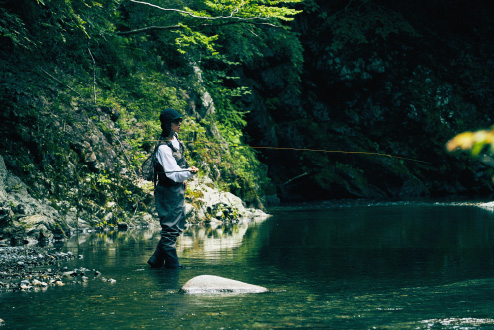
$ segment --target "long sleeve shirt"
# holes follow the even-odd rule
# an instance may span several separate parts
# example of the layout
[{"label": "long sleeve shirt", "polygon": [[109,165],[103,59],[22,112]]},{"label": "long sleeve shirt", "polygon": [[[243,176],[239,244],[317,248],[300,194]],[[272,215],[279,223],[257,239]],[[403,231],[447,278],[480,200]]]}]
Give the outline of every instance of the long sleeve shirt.
[{"label": "long sleeve shirt", "polygon": [[[166,145],[161,145],[158,149],[156,158],[163,168],[167,177],[173,181],[179,183],[184,181],[193,176],[193,173],[179,167],[174,157],[173,157],[171,148]],[[181,148],[175,135],[171,141],[173,146],[177,149]]]}]

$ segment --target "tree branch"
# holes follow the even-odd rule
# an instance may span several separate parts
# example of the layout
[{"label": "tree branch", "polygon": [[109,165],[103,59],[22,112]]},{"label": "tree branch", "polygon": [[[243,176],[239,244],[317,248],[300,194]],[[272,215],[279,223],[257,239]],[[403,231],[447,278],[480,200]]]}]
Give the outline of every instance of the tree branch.
[{"label": "tree branch", "polygon": [[116,34],[119,35],[127,35],[136,34],[153,30],[168,30],[176,28],[183,28],[182,26],[178,25],[174,25],[172,26],[151,26],[137,29],[128,31],[117,32]]},{"label": "tree branch", "polygon": [[218,16],[214,17],[202,16],[194,15],[193,13],[177,9],[168,8],[164,8],[157,5],[145,2],[134,0],[130,0],[130,2],[147,5],[153,7],[157,8],[164,11],[170,11],[175,12],[189,16],[194,18],[208,20],[231,19],[237,20],[240,21],[263,20],[269,20],[269,18],[267,17],[258,17],[246,18],[233,16],[236,11],[237,13],[238,9],[238,8],[228,16]]},{"label": "tree branch", "polygon": [[93,86],[94,100],[94,104],[96,104],[96,63],[93,55],[89,47],[88,46],[88,51],[92,59],[93,65]]},{"label": "tree branch", "polygon": [[[264,26],[283,29],[285,27],[267,22],[271,19],[268,17],[262,17],[260,16],[247,18],[234,16],[239,11],[239,7],[234,9],[229,16],[219,16],[213,17],[196,15],[190,12],[182,10],[170,8],[166,8],[147,2],[135,0],[129,0],[133,3],[145,5],[156,8],[163,11],[173,12],[185,15],[193,18],[212,21],[223,20],[223,23],[207,23],[197,25],[200,27],[215,27],[233,24],[248,24],[260,26]],[[162,30],[181,29],[185,27],[181,25],[171,25],[169,26],[152,26],[135,29],[134,30],[117,32],[116,34],[121,36],[143,33],[155,30]]]},{"label": "tree branch", "polygon": [[[173,25],[171,26],[151,26],[137,29],[128,31],[117,32],[116,35],[128,35],[141,33],[150,31],[155,30],[162,30],[181,29],[185,27],[178,25]],[[283,27],[279,26],[269,23],[258,22],[248,21],[235,21],[233,22],[227,22],[211,24],[210,23],[206,24],[200,24],[199,27],[216,27],[235,24],[248,24],[262,26],[266,26],[270,27],[283,29]]]},{"label": "tree branch", "polygon": [[82,97],[82,95],[74,89],[68,85],[59,80],[46,71],[42,68],[40,66],[40,71],[44,73],[49,77],[61,85],[65,86],[75,93],[79,96]]}]

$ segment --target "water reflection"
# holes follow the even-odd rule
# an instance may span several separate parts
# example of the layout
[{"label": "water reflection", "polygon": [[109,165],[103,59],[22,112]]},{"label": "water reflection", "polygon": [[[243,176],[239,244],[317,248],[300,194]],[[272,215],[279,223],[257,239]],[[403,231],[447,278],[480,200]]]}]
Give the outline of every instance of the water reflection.
[{"label": "water reflection", "polygon": [[[359,277],[363,286],[368,284],[362,279],[368,279],[384,286],[394,282],[401,283],[405,280],[422,282],[443,280],[464,279],[474,276],[483,276],[494,269],[494,223],[491,212],[464,206],[450,207],[433,205],[379,206],[306,209],[280,209],[275,211],[273,217],[266,221],[215,226],[188,226],[177,242],[177,250],[182,262],[191,267],[202,268],[213,265],[229,265],[241,263],[244,270],[257,267],[274,272],[280,272],[304,279],[309,278],[319,281],[340,280]],[[116,231],[73,237],[67,242],[66,247],[74,253],[84,255],[88,262],[110,267],[135,264],[147,269],[146,261],[159,240],[159,228],[146,230],[138,229],[121,232]]]},{"label": "water reflection", "polygon": [[492,214],[472,207],[440,207],[427,205],[357,207],[280,211],[266,225],[263,231],[269,231],[260,251],[260,256],[267,264],[274,265],[285,273],[331,283],[338,290],[338,285],[346,286],[349,282],[352,286],[380,288],[393,286],[435,284],[480,277],[490,277],[494,272],[494,219]]},{"label": "water reflection", "polygon": [[[178,240],[179,258],[188,267],[180,270],[150,269],[146,263],[159,239],[159,229],[101,233],[71,238],[63,248],[85,257],[71,261],[73,267],[97,268],[103,276],[115,278],[117,283],[112,284],[95,279],[82,286],[67,286],[48,290],[43,294],[33,292],[0,296],[0,316],[19,328],[179,328],[214,328],[289,327],[358,329],[377,328],[431,328],[492,326],[494,299],[489,293],[494,283],[494,217],[491,212],[467,206],[409,204],[405,205],[366,205],[307,208],[280,208],[272,211],[273,217],[259,223],[244,223],[215,227],[190,226]],[[184,295],[178,293],[179,287],[192,277],[204,274],[217,275],[267,287],[271,291],[265,294],[222,297]]]},{"label": "water reflection", "polygon": [[[67,241],[65,248],[79,255],[84,255],[87,259],[100,258],[103,265],[110,266],[115,266],[122,263],[129,262],[129,254],[140,258],[139,264],[145,265],[145,258],[151,254],[160,238],[160,231],[159,226],[151,229],[132,229],[125,231],[94,232],[89,234],[74,236]],[[253,244],[246,242],[246,238],[250,241],[256,237],[261,223],[267,218],[259,218],[255,220],[229,224],[200,226],[196,225],[188,226],[177,240],[177,251],[180,258],[191,259],[212,260],[220,258],[224,261],[231,260],[235,254],[225,252],[237,249],[241,251]]]},{"label": "water reflection", "polygon": [[180,238],[177,250],[190,257],[195,257],[199,256],[203,258],[215,259],[220,257],[224,259],[225,258],[232,257],[232,254],[223,253],[227,250],[232,250],[241,247],[244,242],[244,239],[248,230],[252,231],[255,230],[255,225],[244,222],[242,223],[234,224],[211,227],[212,226],[203,227],[197,226],[189,227]]}]

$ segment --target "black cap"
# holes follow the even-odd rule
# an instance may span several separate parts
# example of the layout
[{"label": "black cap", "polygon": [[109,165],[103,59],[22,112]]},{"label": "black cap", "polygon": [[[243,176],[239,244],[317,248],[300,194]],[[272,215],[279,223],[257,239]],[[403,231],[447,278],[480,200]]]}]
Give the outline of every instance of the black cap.
[{"label": "black cap", "polygon": [[184,116],[172,108],[168,108],[164,110],[161,113],[159,118],[162,123],[169,122],[183,117]]}]

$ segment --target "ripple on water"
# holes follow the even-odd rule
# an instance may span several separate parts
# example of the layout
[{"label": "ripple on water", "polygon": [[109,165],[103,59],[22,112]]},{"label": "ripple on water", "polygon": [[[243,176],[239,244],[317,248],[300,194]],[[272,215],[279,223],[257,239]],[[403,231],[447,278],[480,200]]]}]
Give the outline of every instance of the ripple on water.
[{"label": "ripple on water", "polygon": [[494,210],[494,202],[487,203],[491,201],[481,200],[462,201],[448,200],[422,199],[418,200],[385,201],[362,199],[343,199],[341,200],[333,200],[310,202],[291,203],[283,206],[269,208],[273,211],[308,210],[331,209],[338,208],[367,207],[408,207],[406,206],[417,207],[423,206],[446,207],[456,206],[463,207],[478,207],[491,210]]},{"label": "ripple on water", "polygon": [[463,327],[467,326],[478,327],[476,326],[494,325],[494,319],[486,318],[446,318],[442,319],[436,319],[424,320],[420,322],[430,328],[440,326],[455,326],[455,327],[459,326]]}]

